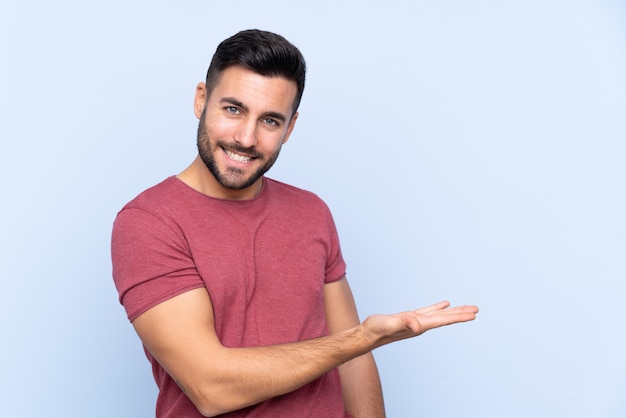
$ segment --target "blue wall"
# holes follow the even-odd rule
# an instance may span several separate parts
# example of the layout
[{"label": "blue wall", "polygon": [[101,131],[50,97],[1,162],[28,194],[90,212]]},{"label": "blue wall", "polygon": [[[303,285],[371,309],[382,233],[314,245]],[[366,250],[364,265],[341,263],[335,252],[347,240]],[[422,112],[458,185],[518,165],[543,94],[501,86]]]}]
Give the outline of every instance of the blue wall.
[{"label": "blue wall", "polygon": [[0,133],[2,282],[0,324],[3,355],[0,390],[3,415],[17,417],[153,417],[155,387],[141,347],[118,302],[110,275],[109,242],[111,224],[118,209],[141,190],[184,168],[194,158],[196,121],[192,112],[192,96],[219,41],[241,29],[256,27],[280,32],[302,49],[310,68],[298,125],[270,176],[319,193],[333,209],[361,315],[410,309],[443,299],[481,306],[478,321],[440,330],[376,350],[390,417],[626,417],[626,346],[622,305],[626,292],[626,5],[608,0],[499,2],[495,1],[299,2],[132,2],[10,1],[0,4]]}]

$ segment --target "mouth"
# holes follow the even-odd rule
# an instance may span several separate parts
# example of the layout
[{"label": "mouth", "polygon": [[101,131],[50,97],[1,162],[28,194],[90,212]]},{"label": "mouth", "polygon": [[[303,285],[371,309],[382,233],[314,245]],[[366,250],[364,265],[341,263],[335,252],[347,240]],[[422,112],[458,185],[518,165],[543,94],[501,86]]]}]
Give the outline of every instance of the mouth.
[{"label": "mouth", "polygon": [[224,151],[227,157],[231,160],[237,163],[244,164],[251,162],[252,160],[256,158],[257,157],[242,154],[235,152],[231,150],[224,149]]}]

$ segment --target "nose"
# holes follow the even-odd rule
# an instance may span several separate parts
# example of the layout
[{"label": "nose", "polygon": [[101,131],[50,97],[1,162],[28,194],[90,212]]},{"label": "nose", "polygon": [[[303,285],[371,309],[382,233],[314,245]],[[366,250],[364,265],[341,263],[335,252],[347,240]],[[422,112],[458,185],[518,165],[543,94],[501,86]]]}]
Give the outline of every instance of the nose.
[{"label": "nose", "polygon": [[235,137],[235,141],[241,146],[245,148],[249,148],[255,146],[257,143],[257,128],[256,121],[250,120],[248,119],[241,122],[238,127]]}]

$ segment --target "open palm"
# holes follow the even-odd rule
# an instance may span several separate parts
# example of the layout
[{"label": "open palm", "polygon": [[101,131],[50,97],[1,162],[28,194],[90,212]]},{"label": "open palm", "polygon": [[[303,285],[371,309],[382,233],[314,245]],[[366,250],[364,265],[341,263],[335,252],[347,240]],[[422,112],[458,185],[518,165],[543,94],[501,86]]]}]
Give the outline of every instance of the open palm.
[{"label": "open palm", "polygon": [[444,301],[429,306],[410,311],[387,315],[383,314],[372,315],[365,320],[363,324],[369,335],[375,342],[376,346],[380,346],[395,341],[417,336],[431,329],[456,323],[474,320],[479,309],[475,306],[464,306],[449,308],[450,302]]}]

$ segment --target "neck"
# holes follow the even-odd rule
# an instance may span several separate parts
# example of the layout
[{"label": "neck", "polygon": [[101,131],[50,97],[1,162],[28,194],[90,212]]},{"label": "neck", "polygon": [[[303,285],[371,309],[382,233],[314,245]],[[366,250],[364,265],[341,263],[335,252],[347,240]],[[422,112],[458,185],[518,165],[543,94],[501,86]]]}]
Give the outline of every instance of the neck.
[{"label": "neck", "polygon": [[176,177],[190,187],[201,193],[211,197],[229,200],[248,200],[254,198],[261,192],[263,184],[263,179],[259,178],[254,184],[244,189],[238,190],[226,188],[219,183],[208,169],[200,157],[198,155],[195,160],[184,170]]}]

